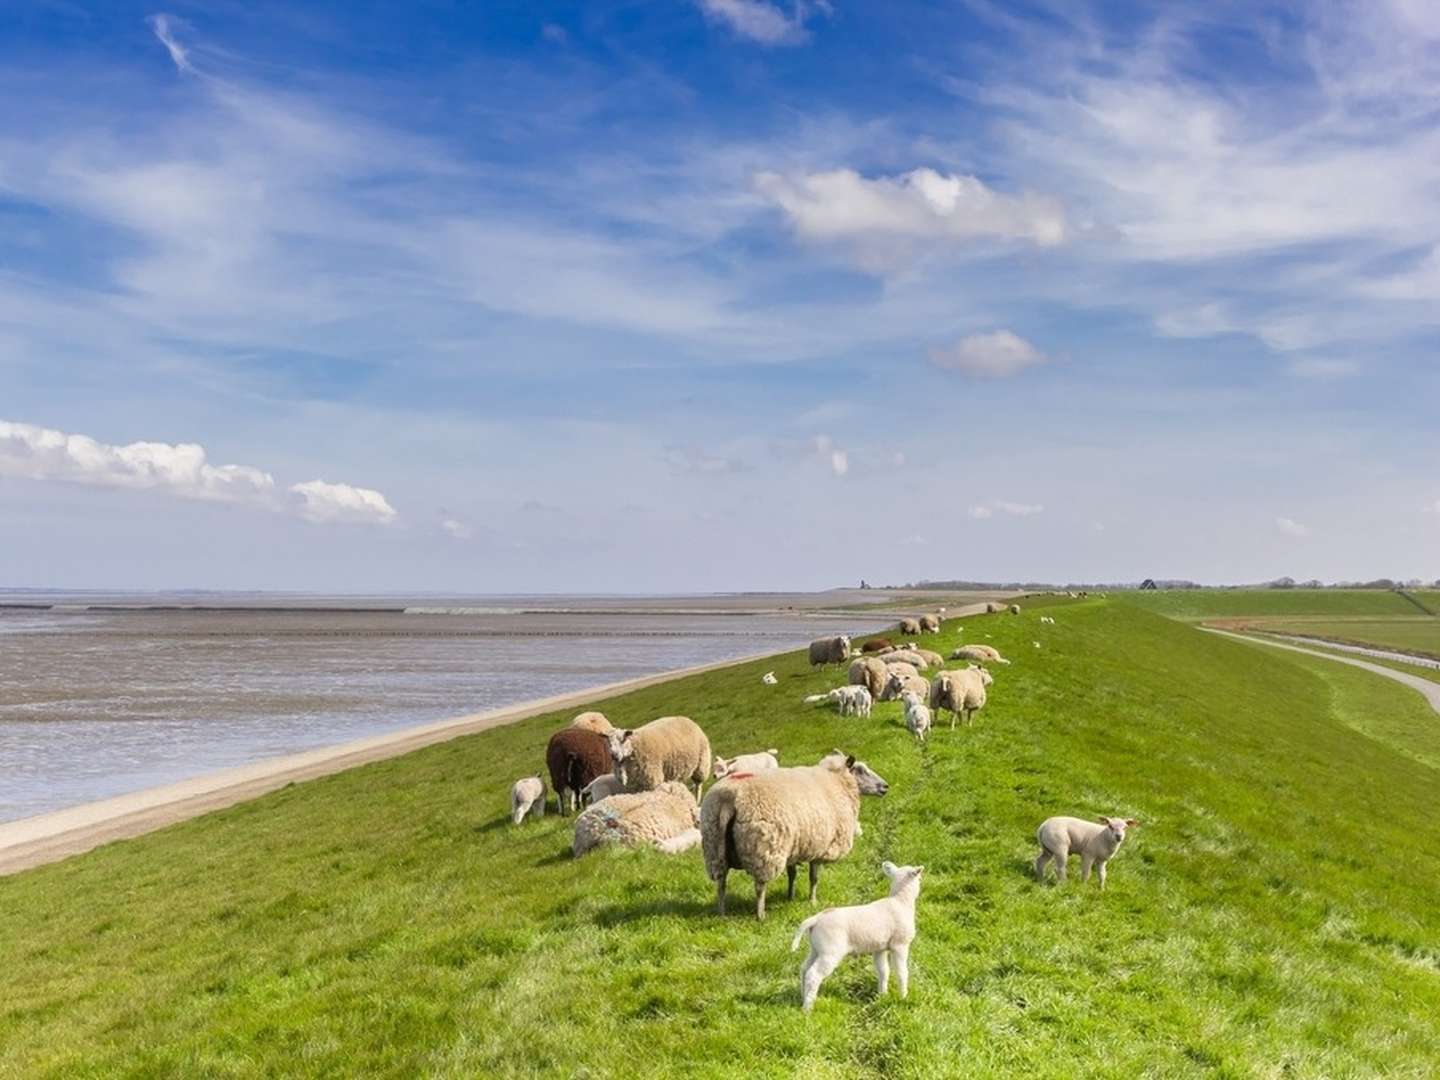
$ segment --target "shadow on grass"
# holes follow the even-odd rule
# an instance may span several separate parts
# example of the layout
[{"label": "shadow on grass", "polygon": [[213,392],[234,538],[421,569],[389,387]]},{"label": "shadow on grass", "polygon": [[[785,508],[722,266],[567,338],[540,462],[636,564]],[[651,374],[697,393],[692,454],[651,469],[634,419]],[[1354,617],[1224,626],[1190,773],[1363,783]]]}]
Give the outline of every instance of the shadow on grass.
[{"label": "shadow on grass", "polygon": [[613,905],[600,909],[595,916],[595,922],[602,927],[616,927],[635,921],[658,916],[678,916],[692,918],[705,916],[716,917],[713,902],[688,899],[671,899],[652,900],[628,905]]},{"label": "shadow on grass", "polygon": [[570,863],[575,861],[572,848],[566,847],[538,860],[533,864],[536,868],[552,866],[564,863]]}]

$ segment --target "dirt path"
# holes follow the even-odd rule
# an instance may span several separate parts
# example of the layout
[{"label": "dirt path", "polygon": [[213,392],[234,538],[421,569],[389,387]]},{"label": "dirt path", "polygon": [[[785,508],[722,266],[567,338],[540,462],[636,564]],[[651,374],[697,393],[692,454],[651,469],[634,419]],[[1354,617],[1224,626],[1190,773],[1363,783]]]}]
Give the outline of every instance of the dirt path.
[{"label": "dirt path", "polygon": [[1384,666],[1316,650],[1263,638],[1203,627],[1206,632],[1272,648],[1288,650],[1357,667],[1399,682],[1420,692],[1436,712],[1440,714],[1440,684]]}]

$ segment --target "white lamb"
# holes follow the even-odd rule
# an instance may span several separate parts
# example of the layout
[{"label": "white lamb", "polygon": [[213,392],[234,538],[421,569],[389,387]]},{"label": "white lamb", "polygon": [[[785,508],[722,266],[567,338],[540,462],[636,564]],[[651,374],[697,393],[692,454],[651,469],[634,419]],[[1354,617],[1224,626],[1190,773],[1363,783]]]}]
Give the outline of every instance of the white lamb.
[{"label": "white lamb", "polygon": [[1088,881],[1092,865],[1096,867],[1100,889],[1104,889],[1106,881],[1106,864],[1123,843],[1127,829],[1140,826],[1139,820],[1101,816],[1097,823],[1074,817],[1058,816],[1047,819],[1037,828],[1036,837],[1042,849],[1034,864],[1037,881],[1043,881],[1046,861],[1054,860],[1057,881],[1063,882],[1067,875],[1067,861],[1070,853],[1081,855],[1081,881]]},{"label": "white lamb", "polygon": [[907,690],[901,694],[901,699],[904,704],[904,719],[907,728],[917,741],[924,742],[931,726],[931,713],[920,694],[912,690]]},{"label": "white lamb", "polygon": [[536,817],[543,817],[545,812],[546,790],[543,779],[537,775],[518,780],[513,784],[511,794],[511,808],[512,824],[519,825],[529,815]]},{"label": "white lamb", "polygon": [[612,772],[601,775],[593,780],[581,790],[581,802],[592,804],[613,795],[625,792],[625,786],[615,774]]},{"label": "white lamb", "polygon": [[835,705],[840,716],[853,715],[867,717],[871,715],[873,699],[867,687],[855,685],[847,685],[833,689],[827,693],[810,695],[804,698],[804,704],[817,704],[826,703]]},{"label": "white lamb", "polygon": [[739,755],[730,759],[725,759],[716,755],[713,765],[713,773],[716,779],[721,779],[732,773],[755,773],[779,768],[777,749],[772,748],[765,751]]},{"label": "white lamb", "polygon": [[762,683],[766,685],[776,685],[778,680],[774,672],[771,671],[766,673],[762,677]]},{"label": "white lamb", "polygon": [[915,908],[920,889],[924,866],[898,866],[886,860],[881,866],[891,885],[887,898],[863,905],[833,908],[802,921],[792,942],[792,952],[797,950],[802,939],[808,938],[809,951],[801,970],[802,1009],[811,1011],[822,981],[850,954],[873,955],[880,995],[887,994],[890,963],[893,958],[901,998],[908,995],[908,952],[916,935]]}]

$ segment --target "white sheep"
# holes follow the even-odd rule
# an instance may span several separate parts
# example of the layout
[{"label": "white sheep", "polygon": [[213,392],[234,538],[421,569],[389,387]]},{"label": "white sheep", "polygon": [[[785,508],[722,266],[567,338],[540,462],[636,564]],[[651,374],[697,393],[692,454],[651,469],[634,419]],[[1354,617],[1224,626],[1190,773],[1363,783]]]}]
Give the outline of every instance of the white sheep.
[{"label": "white sheep", "polygon": [[587,711],[577,715],[571,722],[572,727],[593,731],[602,735],[608,735],[614,728],[602,712],[594,711]]},{"label": "white sheep", "polygon": [[788,895],[793,898],[797,867],[802,862],[809,863],[810,901],[815,902],[821,865],[843,858],[851,849],[858,831],[858,814],[861,795],[884,796],[889,785],[863,762],[838,751],[826,756],[816,766],[775,769],[746,776],[732,776],[713,785],[702,802],[700,826],[707,874],[716,885],[718,912],[725,914],[727,877],[731,868],[748,872],[756,884],[757,918],[764,919],[766,886],[784,870],[788,876]]},{"label": "white sheep", "polygon": [[841,716],[852,715],[867,717],[871,715],[873,700],[868,687],[857,685],[847,685],[832,689],[826,693],[809,695],[804,698],[804,704],[834,704]]},{"label": "white sheep", "polygon": [[1011,662],[1003,657],[998,650],[991,646],[980,644],[972,644],[956,648],[951,655],[951,659],[962,659],[981,662],[1008,664]]},{"label": "white sheep", "polygon": [[920,617],[919,621],[921,633],[938,633],[940,630],[940,617],[936,614],[925,614]]},{"label": "white sheep", "polygon": [[1138,827],[1141,823],[1135,819],[1101,816],[1096,823],[1067,815],[1048,818],[1039,827],[1035,835],[1042,849],[1034,864],[1037,881],[1043,881],[1046,862],[1053,859],[1057,881],[1062,882],[1067,878],[1067,858],[1073,853],[1081,856],[1081,880],[1088,881],[1092,865],[1096,867],[1100,889],[1104,889],[1106,881],[1106,864],[1123,843],[1128,828]]},{"label": "white sheep", "polygon": [[921,694],[909,689],[900,695],[904,706],[904,720],[907,728],[917,741],[924,742],[931,726],[931,712],[923,700]]},{"label": "white sheep", "polygon": [[902,663],[910,665],[918,670],[923,670],[927,665],[926,658],[919,652],[913,649],[895,649],[879,654],[877,658],[887,665],[898,663]]},{"label": "white sheep", "polygon": [[1012,603],[1008,609],[1010,614],[1014,615],[1018,615],[1021,613],[1021,609],[1020,605]]},{"label": "white sheep", "polygon": [[929,693],[929,684],[925,678],[915,673],[907,674],[897,670],[890,673],[880,695],[879,700],[888,701],[899,699],[907,692],[915,692],[923,696]]},{"label": "white sheep", "polygon": [[698,725],[688,717],[667,715],[633,730],[614,730],[608,737],[609,750],[614,763],[613,770],[630,793],[654,789],[664,782],[672,780],[694,784],[697,800],[711,767],[712,756],[709,741]]},{"label": "white sheep", "polygon": [[908,995],[908,953],[916,934],[915,909],[921,885],[924,866],[898,866],[886,860],[881,867],[890,883],[889,896],[867,904],[829,909],[802,922],[792,942],[792,952],[798,949],[802,939],[808,938],[809,951],[801,970],[802,1009],[807,1012],[811,1010],[822,982],[849,954],[873,955],[880,996],[887,994],[890,963],[894,963],[900,997]]},{"label": "white sheep", "polygon": [[816,666],[827,666],[833,663],[842,663],[849,658],[851,650],[851,640],[846,634],[811,641],[808,653],[810,664]]},{"label": "white sheep", "polygon": [[581,802],[592,804],[615,794],[623,793],[626,788],[614,772],[601,775],[593,780],[581,790]]},{"label": "white sheep", "polygon": [[537,775],[518,780],[512,785],[511,796],[511,816],[513,825],[519,825],[527,815],[538,817],[544,817],[546,802],[546,788],[543,779]]},{"label": "white sheep", "polygon": [[714,760],[713,772],[715,779],[721,779],[732,773],[757,772],[779,768],[777,748],[772,748],[765,751],[738,755],[730,760],[717,755]]},{"label": "white sheep", "polygon": [[993,678],[982,668],[973,667],[959,670],[939,672],[929,687],[928,706],[938,714],[942,710],[948,710],[952,712],[951,726],[952,730],[958,718],[971,723],[974,713],[985,706],[987,699],[986,687],[993,683]]},{"label": "white sheep", "polygon": [[883,688],[887,673],[885,661],[873,656],[864,656],[853,661],[848,671],[848,683],[852,685],[862,685],[868,688],[873,697],[878,697]]},{"label": "white sheep", "polygon": [[[616,843],[628,846],[653,846],[669,852],[686,850],[688,834],[697,831],[699,819],[698,805],[694,796],[684,784],[668,780],[652,790],[614,795],[594,804],[581,813],[576,820],[572,851],[578,857],[603,844]],[[675,846],[678,839],[684,846]]]},{"label": "white sheep", "polygon": [[920,620],[912,617],[906,617],[901,619],[898,625],[899,632],[904,635],[916,635],[921,633],[921,627]]},{"label": "white sheep", "polygon": [[762,675],[762,683],[766,685],[776,685],[778,680],[774,672],[770,671]]}]

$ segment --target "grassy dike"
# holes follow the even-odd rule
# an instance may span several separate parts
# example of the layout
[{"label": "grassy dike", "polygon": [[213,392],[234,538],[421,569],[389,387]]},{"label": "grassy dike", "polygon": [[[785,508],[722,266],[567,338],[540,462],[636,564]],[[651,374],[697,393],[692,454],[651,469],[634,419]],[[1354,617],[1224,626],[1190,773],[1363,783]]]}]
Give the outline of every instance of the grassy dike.
[{"label": "grassy dike", "polygon": [[[842,719],[798,703],[838,677],[809,673],[802,654],[690,677],[605,703],[617,724],[678,712],[695,717],[722,753],[779,746],[783,763],[808,763],[836,745],[863,756],[893,784],[888,798],[865,801],[857,850],[822,878],[823,904],[856,903],[881,894],[880,859],[927,864],[909,1001],[875,999],[870,965],[854,959],[828,980],[812,1017],[800,1014],[790,937],[810,906],[772,893],[769,920],[755,922],[747,880],[732,878],[733,915],[717,918],[699,856],[615,851],[573,862],[562,819],[514,829],[504,820],[509,781],[540,768],[547,734],[569,716],[536,718],[309,783],[59,864],[0,879],[0,1073],[65,1077],[178,1075],[711,1076],[1428,1075],[1440,1059],[1440,832],[1435,829],[1434,715],[1411,690],[1349,667],[1230,641],[1123,603],[1096,599],[947,624],[939,645],[985,640],[1011,655],[974,730],[937,730],[923,751],[900,728],[898,705],[880,705],[870,720]],[[1057,812],[1120,812],[1146,822],[1111,865],[1110,889],[1036,887],[1029,875],[1035,825]],[[781,676],[778,688],[759,683],[767,667]]]}]

